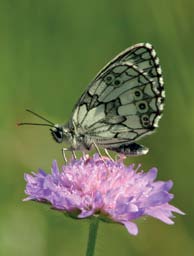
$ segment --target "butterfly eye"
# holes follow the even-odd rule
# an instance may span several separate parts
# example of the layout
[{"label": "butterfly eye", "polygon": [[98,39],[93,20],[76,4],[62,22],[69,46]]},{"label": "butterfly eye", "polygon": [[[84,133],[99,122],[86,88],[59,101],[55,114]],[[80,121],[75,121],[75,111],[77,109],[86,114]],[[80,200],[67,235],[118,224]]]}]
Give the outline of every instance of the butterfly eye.
[{"label": "butterfly eye", "polygon": [[61,143],[63,140],[63,135],[64,137],[62,127],[55,127],[49,130],[51,130],[51,133],[53,137],[56,142]]},{"label": "butterfly eye", "polygon": [[143,94],[141,90],[136,89],[134,92],[134,96],[135,100],[138,100],[143,98]]},{"label": "butterfly eye", "polygon": [[62,140],[62,132],[58,130],[58,131],[55,132],[56,137],[60,140],[61,138]]},{"label": "butterfly eye", "polygon": [[116,87],[120,86],[122,82],[123,81],[119,78],[117,78],[113,81],[113,85]]},{"label": "butterfly eye", "polygon": [[144,127],[148,127],[150,124],[149,120],[149,116],[145,114],[141,116],[141,121]]},{"label": "butterfly eye", "polygon": [[109,84],[114,80],[114,75],[110,74],[105,77],[105,82]]},{"label": "butterfly eye", "polygon": [[138,101],[137,108],[140,113],[144,113],[148,111],[148,107],[147,102],[143,101],[140,101],[139,103]]}]

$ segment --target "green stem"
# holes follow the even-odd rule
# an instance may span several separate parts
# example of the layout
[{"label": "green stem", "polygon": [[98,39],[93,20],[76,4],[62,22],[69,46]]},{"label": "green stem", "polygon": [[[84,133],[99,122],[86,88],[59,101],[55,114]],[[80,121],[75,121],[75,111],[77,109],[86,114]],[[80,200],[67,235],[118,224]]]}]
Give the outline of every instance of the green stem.
[{"label": "green stem", "polygon": [[96,241],[97,233],[99,223],[99,219],[95,217],[94,217],[90,219],[90,222],[89,233],[87,247],[86,256],[94,256],[95,249],[95,245]]}]

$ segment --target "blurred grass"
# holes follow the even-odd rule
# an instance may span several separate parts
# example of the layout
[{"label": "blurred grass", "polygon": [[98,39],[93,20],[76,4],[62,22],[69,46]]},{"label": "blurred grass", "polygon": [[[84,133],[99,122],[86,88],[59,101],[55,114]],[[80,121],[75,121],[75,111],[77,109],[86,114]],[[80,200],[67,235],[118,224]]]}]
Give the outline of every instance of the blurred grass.
[{"label": "blurred grass", "polygon": [[1,201],[0,222],[0,255],[4,256],[34,255],[38,256],[63,255],[84,255],[87,237],[88,225],[86,221],[78,222],[67,219],[57,212],[50,211],[47,207],[30,202],[26,203],[21,202],[24,188],[23,173],[41,167],[49,172],[52,159],[57,159],[62,164],[60,146],[53,142],[47,129],[35,127],[16,128],[16,122],[27,120],[34,121],[34,117],[28,115],[24,110],[29,108],[45,116],[54,122],[64,123],[70,116],[72,108],[80,95],[98,71],[113,57],[122,50],[138,42],[151,42],[155,47],[160,58],[163,71],[167,98],[164,114],[157,132],[143,140],[144,144],[150,147],[150,153],[146,156],[129,160],[142,163],[144,170],[156,165],[159,169],[159,178],[166,180],[173,179],[174,183],[173,192],[176,196],[173,203],[188,214],[184,216],[177,216],[175,226],[168,226],[155,220],[148,219],[139,221],[140,235],[132,238],[122,226],[101,224],[98,236],[96,255],[132,255],[137,256],[156,255],[161,256],[165,255],[188,256],[193,255],[194,247],[193,239],[194,235],[194,200],[192,196],[194,192],[193,186],[194,174],[193,170],[194,108],[194,53],[193,46],[194,36],[193,32],[194,22],[193,16],[194,2],[190,0],[156,1],[152,0],[132,1],[99,0],[95,2],[87,0],[79,2],[58,0],[54,1],[20,0],[0,0],[0,102],[1,106],[0,117],[1,164],[0,181],[0,197]]}]

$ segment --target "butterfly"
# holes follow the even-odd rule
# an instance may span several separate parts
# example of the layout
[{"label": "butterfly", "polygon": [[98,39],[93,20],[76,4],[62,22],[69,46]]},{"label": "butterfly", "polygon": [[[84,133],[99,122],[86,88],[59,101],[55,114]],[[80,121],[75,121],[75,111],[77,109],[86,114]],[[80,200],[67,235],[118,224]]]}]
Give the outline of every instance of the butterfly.
[{"label": "butterfly", "polygon": [[[75,106],[71,117],[68,123],[64,125],[55,124],[30,110],[29,111],[47,122],[47,124],[33,124],[36,125],[43,125],[51,127],[50,131],[55,141],[59,143],[68,142],[71,147],[63,149],[73,151],[77,150],[84,151],[90,150],[94,147],[99,151],[98,147],[103,147],[106,151],[109,150],[126,155],[142,155],[148,153],[148,148],[142,145],[135,143],[141,138],[146,135],[151,134],[158,126],[159,119],[161,118],[164,106],[165,90],[164,92],[162,73],[158,58],[152,45],[148,43],[139,43],[123,51],[112,60],[100,71],[80,98]],[[21,123],[18,125],[29,124],[33,123]]]}]

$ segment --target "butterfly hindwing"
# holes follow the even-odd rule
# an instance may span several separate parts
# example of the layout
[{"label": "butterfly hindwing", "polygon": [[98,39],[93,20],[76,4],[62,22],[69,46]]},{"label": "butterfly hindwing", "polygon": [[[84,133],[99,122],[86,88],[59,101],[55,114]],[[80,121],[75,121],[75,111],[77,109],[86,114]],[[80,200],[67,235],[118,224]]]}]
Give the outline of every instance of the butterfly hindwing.
[{"label": "butterfly hindwing", "polygon": [[86,140],[92,141],[96,144],[115,151],[128,154],[140,154],[144,152],[143,146],[138,145],[133,142],[141,137],[152,132],[157,127],[163,108],[164,93],[160,66],[154,50],[150,45],[140,44],[128,49],[119,55],[112,61],[100,72],[80,99],[77,104],[74,110],[71,122],[76,127],[77,133],[84,136]]}]

